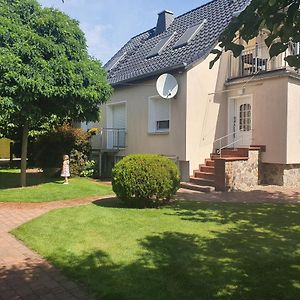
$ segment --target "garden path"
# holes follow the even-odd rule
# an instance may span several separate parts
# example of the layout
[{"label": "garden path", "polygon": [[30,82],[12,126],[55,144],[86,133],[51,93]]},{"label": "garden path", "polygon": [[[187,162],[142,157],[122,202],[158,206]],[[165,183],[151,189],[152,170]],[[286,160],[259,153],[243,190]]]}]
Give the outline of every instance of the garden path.
[{"label": "garden path", "polygon": [[98,196],[93,198],[78,200],[59,201],[48,203],[25,203],[21,204],[17,203],[0,203],[0,300],[19,299],[59,299],[91,299],[76,283],[70,281],[44,259],[36,253],[29,249],[21,242],[8,233],[18,226],[51,210],[60,208],[76,206],[88,204],[100,198]]}]

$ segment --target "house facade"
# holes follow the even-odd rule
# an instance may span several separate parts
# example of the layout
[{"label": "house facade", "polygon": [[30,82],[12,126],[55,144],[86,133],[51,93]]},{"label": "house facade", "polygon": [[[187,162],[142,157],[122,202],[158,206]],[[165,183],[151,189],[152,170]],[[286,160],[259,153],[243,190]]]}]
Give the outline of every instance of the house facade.
[{"label": "house facade", "polygon": [[[292,53],[299,53],[299,45],[292,45],[286,52],[273,59],[269,59],[268,50],[263,42],[268,33],[262,31],[259,36],[248,44],[240,57],[235,59],[230,53],[225,53],[212,69],[208,69],[212,57],[209,52],[215,47],[219,35],[235,16],[249,4],[249,0],[214,0],[202,6],[175,18],[172,12],[164,11],[159,14],[156,27],[133,38],[116,53],[106,65],[109,81],[114,88],[114,93],[109,103],[103,105],[101,123],[97,125],[100,131],[93,138],[92,144],[94,151],[99,157],[100,173],[107,175],[116,161],[129,154],[136,153],[156,153],[164,155],[175,161],[180,168],[182,180],[201,186],[213,186],[221,190],[240,188],[244,185],[253,185],[261,183],[296,186],[300,184],[300,77],[298,72],[288,67],[284,60],[285,55]],[[165,73],[172,74],[177,80],[179,89],[177,95],[171,99],[164,99],[158,95],[156,84],[158,77]]]}]

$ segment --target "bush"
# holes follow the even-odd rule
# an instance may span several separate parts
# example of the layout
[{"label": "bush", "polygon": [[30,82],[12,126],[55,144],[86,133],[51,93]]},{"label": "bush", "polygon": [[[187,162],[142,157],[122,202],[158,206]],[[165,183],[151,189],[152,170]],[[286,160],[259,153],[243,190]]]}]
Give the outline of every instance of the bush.
[{"label": "bush", "polygon": [[95,161],[91,160],[87,160],[85,163],[85,167],[84,165],[82,172],[81,170],[80,175],[82,177],[93,177],[95,173],[95,169],[96,165]]},{"label": "bush", "polygon": [[86,163],[90,150],[90,140],[89,142],[90,135],[82,130],[83,129],[75,128],[69,125],[63,125],[55,130],[47,133],[47,134],[40,136],[35,145],[34,150],[34,158],[36,166],[44,169],[51,168],[60,168],[62,164],[62,159],[64,154],[68,154],[70,157],[70,170],[72,175],[80,175],[81,171],[85,168]]},{"label": "bush", "polygon": [[113,190],[120,199],[130,205],[141,207],[158,205],[167,202],[175,194],[179,187],[180,180],[179,171],[175,163],[169,159],[160,155],[144,154],[136,154],[127,156],[116,164],[112,172],[113,178],[112,182]]}]

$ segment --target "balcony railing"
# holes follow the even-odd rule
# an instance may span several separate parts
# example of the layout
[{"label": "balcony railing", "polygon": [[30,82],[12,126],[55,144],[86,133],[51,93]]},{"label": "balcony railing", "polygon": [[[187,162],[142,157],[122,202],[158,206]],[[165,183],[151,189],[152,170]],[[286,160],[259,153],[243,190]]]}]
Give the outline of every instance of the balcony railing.
[{"label": "balcony railing", "polygon": [[96,145],[93,147],[103,150],[103,149],[108,150],[118,150],[126,148],[126,129],[124,128],[103,128],[101,129],[100,129],[98,134],[94,135],[92,139],[93,139],[92,144]]},{"label": "balcony railing", "polygon": [[255,46],[246,48],[238,58],[236,58],[232,55],[230,55],[229,79],[241,77],[263,73],[270,71],[278,70],[283,69],[289,69],[296,72],[294,69],[289,67],[287,63],[284,59],[289,55],[294,55],[300,53],[299,48],[299,43],[290,46],[286,51],[271,59],[269,55],[269,51],[268,47],[264,44],[256,44]]}]

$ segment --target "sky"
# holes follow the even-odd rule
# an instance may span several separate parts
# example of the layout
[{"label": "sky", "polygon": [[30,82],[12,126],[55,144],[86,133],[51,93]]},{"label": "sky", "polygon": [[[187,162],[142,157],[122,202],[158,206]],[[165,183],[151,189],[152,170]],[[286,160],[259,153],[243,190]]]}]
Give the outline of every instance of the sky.
[{"label": "sky", "polygon": [[102,0],[65,0],[63,4],[61,0],[38,0],[43,6],[54,7],[64,11],[66,14],[80,22],[80,27],[85,33],[90,54],[105,63],[132,37],[155,26],[157,21],[157,14],[165,9],[173,11],[176,17],[188,11],[200,6],[205,3],[209,2],[209,0],[190,0],[186,1],[182,0]]}]

